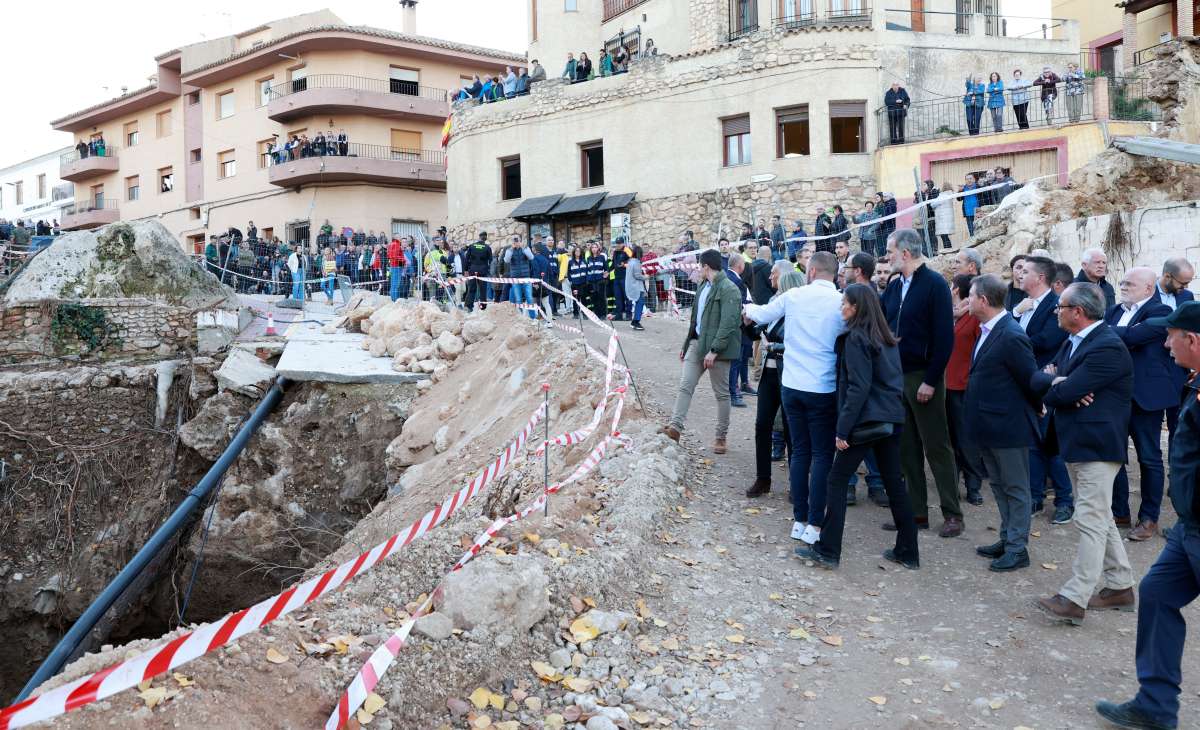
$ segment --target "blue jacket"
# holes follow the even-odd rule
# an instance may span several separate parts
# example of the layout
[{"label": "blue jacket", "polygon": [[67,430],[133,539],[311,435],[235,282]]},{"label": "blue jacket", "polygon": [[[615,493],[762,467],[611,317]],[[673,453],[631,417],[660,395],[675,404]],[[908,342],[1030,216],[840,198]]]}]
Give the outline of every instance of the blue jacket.
[{"label": "blue jacket", "polygon": [[607,257],[602,254],[591,257],[589,260],[587,274],[587,280],[589,283],[603,281],[607,276]]},{"label": "blue jacket", "polygon": [[551,283],[556,279],[557,265],[556,261],[552,264],[551,259],[547,252],[546,248],[543,246],[536,251],[532,264],[530,276],[540,279],[543,283]]},{"label": "blue jacket", "polygon": [[508,271],[507,276],[513,278],[531,278],[534,265],[530,250],[526,247],[516,249],[510,247],[505,253],[505,263],[508,264]]},{"label": "blue jacket", "polygon": [[973,84],[968,80],[965,84],[966,93],[963,98],[963,102],[966,107],[979,107],[981,108],[985,106],[985,99],[986,87],[983,83]]},{"label": "blue jacket", "polygon": [[1032,374],[1037,371],[1032,345],[1014,317],[1007,313],[984,340],[973,360],[964,397],[964,412],[973,415],[965,420],[966,429],[974,443],[993,448],[1021,448],[1035,445],[1038,434],[1038,414],[1041,409],[1041,401],[1031,384]]},{"label": "blue jacket", "polygon": [[590,273],[591,262],[590,258],[586,257],[577,260],[573,257],[568,259],[567,270],[567,276],[571,286],[576,288],[587,281]]},{"label": "blue jacket", "polygon": [[1200,403],[1194,390],[1189,388],[1185,394],[1178,424],[1169,452],[1169,494],[1178,516],[1180,528],[1192,537],[1200,537],[1200,463]]},{"label": "blue jacket", "polygon": [[[970,195],[965,195],[962,200],[963,213],[964,217],[973,217],[979,205],[978,194],[972,194]],[[976,183],[969,185],[964,185],[963,192],[977,189],[979,187]]]},{"label": "blue jacket", "polygon": [[986,89],[988,95],[987,102],[988,108],[1001,108],[1005,106],[1004,91],[1004,85],[1002,81],[988,83]]},{"label": "blue jacket", "polygon": [[1048,291],[1045,297],[1034,312],[1025,333],[1030,341],[1037,366],[1040,369],[1050,363],[1057,355],[1068,335],[1058,324],[1057,317],[1054,309],[1058,303],[1058,296],[1052,291]]},{"label": "blue jacket", "polygon": [[[1107,324],[1100,322],[1070,355],[1070,342],[1065,342],[1054,361],[1058,375],[1037,371],[1032,376],[1032,387],[1042,394],[1044,404],[1053,409],[1046,437],[1046,447],[1049,453],[1058,453],[1069,463],[1097,461],[1125,463],[1127,459],[1128,432],[1133,386],[1133,364],[1127,348],[1116,333]],[[1094,399],[1090,405],[1079,407],[1077,402],[1090,393]],[[1053,386],[1052,380],[1061,375],[1067,379]]]},{"label": "blue jacket", "polygon": [[1109,310],[1105,321],[1122,340],[1132,357],[1134,380],[1133,400],[1139,408],[1149,411],[1161,410],[1178,405],[1180,390],[1175,385],[1175,370],[1179,369],[1164,345],[1167,334],[1165,328],[1146,324],[1145,319],[1168,316],[1172,310],[1160,301],[1156,294],[1136,312],[1127,326],[1121,327],[1116,326],[1124,312],[1120,304]]},{"label": "blue jacket", "polygon": [[944,372],[954,346],[953,311],[949,288],[942,276],[925,265],[914,271],[907,296],[902,300],[902,277],[894,277],[882,296],[883,311],[892,330],[900,340],[899,347],[904,373],[923,371],[923,382],[936,387],[943,382]]}]

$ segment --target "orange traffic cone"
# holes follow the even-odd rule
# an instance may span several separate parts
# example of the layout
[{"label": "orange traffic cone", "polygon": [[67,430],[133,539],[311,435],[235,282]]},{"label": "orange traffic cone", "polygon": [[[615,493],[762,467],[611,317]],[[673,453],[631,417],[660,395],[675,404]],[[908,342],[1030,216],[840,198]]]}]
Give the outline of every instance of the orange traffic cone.
[{"label": "orange traffic cone", "polygon": [[273,317],[273,312],[269,312],[268,315],[266,331],[266,335],[270,336],[274,336],[277,334]]}]

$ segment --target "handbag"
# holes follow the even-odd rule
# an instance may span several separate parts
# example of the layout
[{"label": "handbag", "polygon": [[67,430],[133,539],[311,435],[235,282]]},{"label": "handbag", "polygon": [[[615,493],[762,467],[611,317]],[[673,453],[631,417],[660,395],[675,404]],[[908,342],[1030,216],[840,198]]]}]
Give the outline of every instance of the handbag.
[{"label": "handbag", "polygon": [[868,422],[859,425],[852,430],[849,436],[849,443],[856,446],[866,444],[892,436],[895,429],[895,424],[888,422]]}]

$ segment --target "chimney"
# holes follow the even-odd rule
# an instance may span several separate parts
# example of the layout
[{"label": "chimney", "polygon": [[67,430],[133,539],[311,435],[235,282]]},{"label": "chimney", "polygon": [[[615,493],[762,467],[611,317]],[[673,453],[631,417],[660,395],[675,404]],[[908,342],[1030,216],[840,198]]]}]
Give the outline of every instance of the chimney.
[{"label": "chimney", "polygon": [[409,35],[416,35],[416,10],[417,0],[400,0],[400,4],[402,12],[402,33]]}]

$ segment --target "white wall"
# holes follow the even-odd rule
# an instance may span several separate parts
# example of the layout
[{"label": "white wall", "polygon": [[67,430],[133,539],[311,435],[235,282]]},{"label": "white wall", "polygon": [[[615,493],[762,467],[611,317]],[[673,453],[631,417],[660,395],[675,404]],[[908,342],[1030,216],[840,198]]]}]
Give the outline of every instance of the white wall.
[{"label": "white wall", "polygon": [[[44,154],[0,171],[0,190],[3,198],[0,205],[0,218],[10,221],[21,219],[44,220],[48,223],[55,219],[61,221],[61,208],[73,202],[73,185],[59,180],[60,156],[73,150],[67,147]],[[46,175],[46,195],[38,198],[37,177],[40,173]],[[23,203],[17,206],[14,184],[18,181],[23,182]],[[55,186],[64,186],[58,191],[61,196],[58,200],[53,199]]]}]

